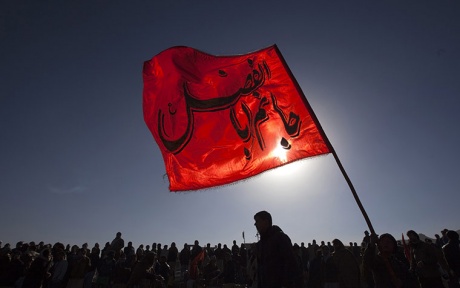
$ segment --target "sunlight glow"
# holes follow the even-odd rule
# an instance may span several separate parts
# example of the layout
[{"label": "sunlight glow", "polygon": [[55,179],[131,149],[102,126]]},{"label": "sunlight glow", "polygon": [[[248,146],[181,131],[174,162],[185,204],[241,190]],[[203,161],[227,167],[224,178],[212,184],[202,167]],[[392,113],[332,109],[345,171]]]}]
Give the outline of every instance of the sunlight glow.
[{"label": "sunlight glow", "polygon": [[287,152],[289,151],[284,148],[279,144],[278,144],[276,148],[271,152],[272,157],[278,158],[283,164],[287,162]]}]

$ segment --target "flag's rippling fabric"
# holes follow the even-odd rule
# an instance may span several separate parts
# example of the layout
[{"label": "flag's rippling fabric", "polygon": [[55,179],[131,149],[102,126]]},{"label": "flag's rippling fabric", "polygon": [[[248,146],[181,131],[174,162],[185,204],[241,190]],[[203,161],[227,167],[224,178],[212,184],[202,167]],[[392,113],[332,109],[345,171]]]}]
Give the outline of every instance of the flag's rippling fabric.
[{"label": "flag's rippling fabric", "polygon": [[144,64],[143,75],[144,82],[143,99],[143,109],[145,121],[161,150],[169,180],[171,191],[181,191],[194,190],[227,184],[253,176],[265,171],[300,159],[331,152],[329,143],[321,130],[306,99],[276,46],[275,45],[256,52],[233,56],[215,56],[187,47],[172,47],[158,54]]}]

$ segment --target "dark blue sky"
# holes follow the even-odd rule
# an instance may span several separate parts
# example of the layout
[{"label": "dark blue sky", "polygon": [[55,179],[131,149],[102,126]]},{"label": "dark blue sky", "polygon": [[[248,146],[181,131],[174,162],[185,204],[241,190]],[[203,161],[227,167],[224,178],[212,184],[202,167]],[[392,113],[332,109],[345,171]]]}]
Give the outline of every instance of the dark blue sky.
[{"label": "dark blue sky", "polygon": [[231,244],[232,240],[242,241],[241,234],[245,230],[247,243],[256,240],[252,217],[259,209],[272,212],[274,220],[295,242],[328,241],[338,238],[345,242],[360,241],[367,226],[332,156],[318,157],[287,166],[234,185],[192,193],[170,193],[160,152],[143,121],[142,108],[142,63],[168,47],[184,44],[215,55],[242,54],[277,44],[310,103],[357,190],[377,233],[389,232],[398,237],[409,228],[431,236],[444,228],[459,229],[460,182],[457,149],[460,145],[460,113],[460,5],[459,1],[252,1],[99,1],[1,1],[0,6],[0,216],[4,223],[0,241],[14,243],[18,240],[73,243],[110,241],[118,231],[135,244],[200,242]]}]

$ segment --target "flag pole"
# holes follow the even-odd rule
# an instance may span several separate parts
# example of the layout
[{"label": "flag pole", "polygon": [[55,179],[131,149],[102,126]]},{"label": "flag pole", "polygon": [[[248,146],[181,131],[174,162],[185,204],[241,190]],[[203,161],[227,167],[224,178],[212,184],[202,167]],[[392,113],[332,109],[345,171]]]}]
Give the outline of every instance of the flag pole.
[{"label": "flag pole", "polygon": [[365,209],[364,208],[352,183],[341,162],[335,150],[327,137],[318,120],[307,100],[304,98],[308,109],[309,109],[313,120],[314,120],[317,125],[319,131],[327,144],[330,151],[333,155],[335,160],[347,183],[357,204],[366,222],[371,234],[375,234],[374,229]]},{"label": "flag pole", "polygon": [[330,149],[331,147],[332,149],[332,153],[336,162],[346,181],[349,187],[358,206],[366,222],[371,233],[371,234],[375,234],[375,232],[371,222],[361,202],[353,185],[344,168],[339,159],[337,154],[330,144],[329,142]]},{"label": "flag pole", "polygon": [[351,191],[354,198],[366,222],[371,234],[375,234],[375,231],[365,209],[364,208],[352,183],[341,162],[335,150],[327,137],[318,120],[307,100],[304,97],[307,106],[310,111],[312,118],[317,125],[318,129],[326,143],[330,151],[333,155],[336,162]]},{"label": "flag pole", "polygon": [[315,122],[319,132],[326,143],[330,151],[333,155],[335,160],[347,183],[360,210],[366,222],[371,233],[375,235],[375,232],[368,216],[360,200],[352,183],[340,161],[337,154],[334,149],[321,126],[321,125],[312,108],[309,103],[296,79],[292,73],[283,56],[279,50],[276,44],[274,46],[276,51],[286,70],[290,75],[296,87],[299,92],[303,97],[303,101],[313,120]]}]

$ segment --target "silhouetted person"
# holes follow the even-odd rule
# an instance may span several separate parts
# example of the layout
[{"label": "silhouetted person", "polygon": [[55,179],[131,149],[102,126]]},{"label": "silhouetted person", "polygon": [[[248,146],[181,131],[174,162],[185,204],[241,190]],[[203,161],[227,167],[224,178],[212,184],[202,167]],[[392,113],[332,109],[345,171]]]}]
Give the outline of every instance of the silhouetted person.
[{"label": "silhouetted person", "polygon": [[186,271],[188,270],[190,261],[191,254],[190,249],[187,244],[186,245],[185,243],[183,248],[179,254],[179,259],[181,267],[181,277],[184,277]]},{"label": "silhouetted person", "polygon": [[302,278],[300,268],[297,263],[292,247],[292,243],[289,237],[277,226],[272,224],[272,216],[266,211],[260,211],[254,215],[255,225],[260,236],[260,239],[256,246],[257,264],[257,284],[259,288],[299,287],[300,287]]},{"label": "silhouetted person", "polygon": [[237,245],[236,240],[233,240],[233,243],[231,251],[232,251],[232,255],[235,255],[239,254],[239,246]]},{"label": "silhouetted person", "polygon": [[420,287],[425,288],[443,288],[444,286],[441,278],[441,274],[438,268],[438,258],[437,253],[434,246],[425,242],[421,241],[418,234],[415,231],[411,230],[406,233],[409,239],[409,243],[411,248],[411,255],[410,268],[418,277]]},{"label": "silhouetted person", "polygon": [[338,272],[329,248],[330,247],[326,246],[322,249],[323,259],[321,266],[322,279],[322,283],[325,288],[339,288],[338,277]]},{"label": "silhouetted person", "polygon": [[[156,256],[154,252],[151,252],[146,254],[144,258],[140,261],[133,267],[132,272],[128,281],[127,286],[129,288],[136,287],[140,287],[141,281],[145,279],[153,281],[156,283],[163,282],[164,280],[160,275],[156,274],[153,268],[155,261]],[[154,285],[155,288],[159,286]]]},{"label": "silhouetted person", "polygon": [[460,242],[458,233],[454,231],[447,231],[446,235],[448,239],[448,243],[443,246],[442,249],[445,258],[449,267],[450,285],[452,285],[448,287],[460,287],[459,283],[460,275],[460,250],[459,246]]},{"label": "silhouetted person", "polygon": [[333,259],[337,269],[338,277],[338,281],[341,288],[353,288],[360,287],[360,270],[359,265],[356,258],[354,257],[353,253],[346,249],[342,242],[338,239],[335,239],[331,242],[334,248]]},{"label": "silhouetted person", "polygon": [[363,245],[365,249],[369,244],[370,242],[370,235],[368,231],[366,231],[368,230],[364,231],[365,236],[364,236],[361,245],[362,243],[362,247]]},{"label": "silhouetted person", "polygon": [[[418,287],[418,283],[409,271],[409,266],[402,262],[396,257],[397,249],[398,249],[396,239],[390,234],[382,234],[379,238],[373,234],[370,238],[370,242],[365,251],[363,257],[363,264],[371,270],[376,288],[393,288],[401,287],[414,288]],[[376,252],[376,248],[378,248],[378,253]]]},{"label": "silhouetted person", "polygon": [[27,272],[22,285],[22,288],[41,288],[43,281],[52,275],[49,272],[51,261],[51,251],[48,249],[44,249],[38,257],[31,263],[30,267]]},{"label": "silhouetted person", "polygon": [[107,252],[107,256],[99,261],[99,265],[97,268],[98,273],[99,273],[97,278],[96,287],[100,288],[104,288],[109,287],[113,273],[114,268],[116,263],[115,256],[115,252],[111,250]]},{"label": "silhouetted person", "polygon": [[443,229],[441,232],[442,235],[441,240],[442,246],[448,243],[448,241],[447,232],[450,230],[446,229]]},{"label": "silhouetted person", "polygon": [[167,262],[167,257],[163,255],[164,256],[160,256],[159,263],[155,272],[156,274],[161,276],[165,285],[166,286],[167,286],[171,268]]},{"label": "silhouetted person", "polygon": [[323,250],[319,249],[316,252],[316,256],[314,257],[310,263],[308,285],[309,288],[321,288],[321,282],[322,278],[321,271],[321,264],[323,260],[322,255],[322,251]]},{"label": "silhouetted person", "polygon": [[199,245],[199,241],[197,240],[194,241],[194,246],[192,247],[191,254],[191,260],[192,260],[202,251],[202,247]]},{"label": "silhouetted person", "polygon": [[116,236],[110,245],[111,249],[111,250],[115,251],[115,260],[117,260],[119,258],[121,250],[124,248],[124,240],[121,238],[122,234],[121,232],[117,232]]},{"label": "silhouetted person", "polygon": [[168,250],[167,261],[171,269],[175,270],[176,266],[176,262],[179,254],[178,249],[175,242],[172,242],[169,249]]}]

